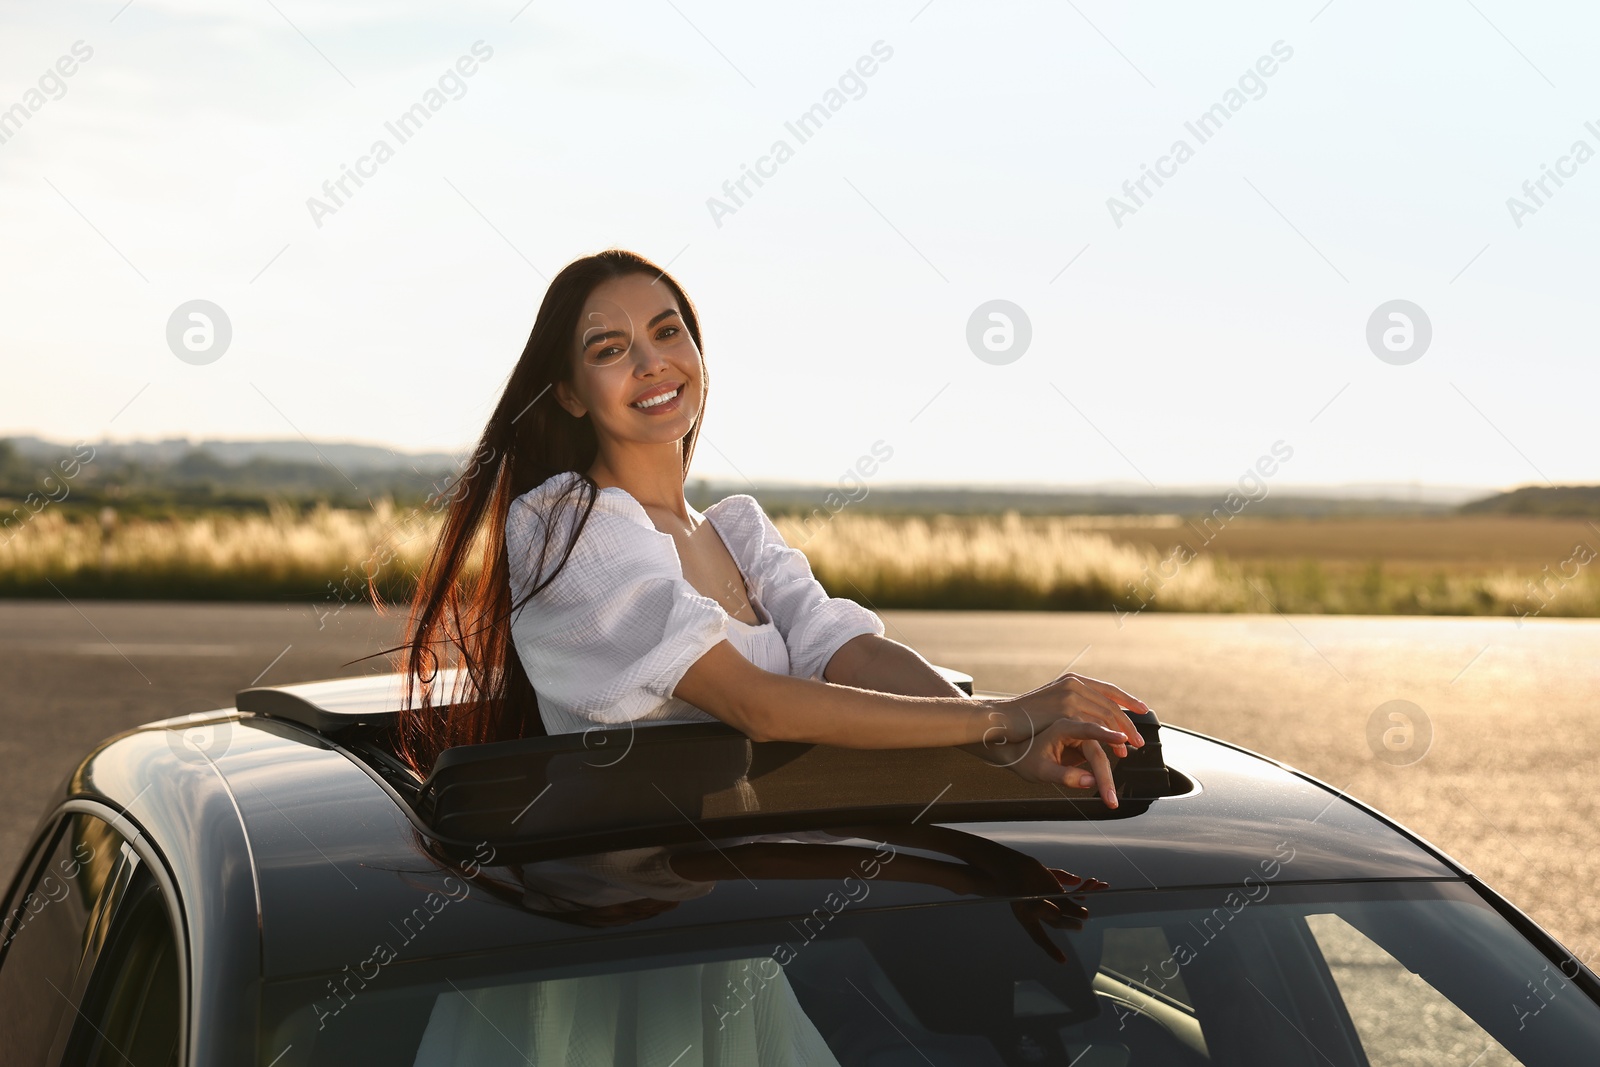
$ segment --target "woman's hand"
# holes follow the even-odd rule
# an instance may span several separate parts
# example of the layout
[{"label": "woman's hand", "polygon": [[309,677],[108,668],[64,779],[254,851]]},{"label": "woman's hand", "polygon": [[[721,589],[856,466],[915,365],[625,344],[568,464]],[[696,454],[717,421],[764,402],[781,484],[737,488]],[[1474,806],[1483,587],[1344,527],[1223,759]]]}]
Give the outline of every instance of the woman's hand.
[{"label": "woman's hand", "polygon": [[1133,709],[1141,713],[1151,711],[1147,705],[1108,682],[1068,672],[1041,687],[1018,696],[990,701],[999,728],[1005,732],[1003,737],[991,732],[990,743],[1019,741],[1031,736],[1034,729],[1042,730],[1056,720],[1067,719],[1100,724],[1122,735],[1110,745],[1119,758],[1127,756],[1127,746],[1142,747],[1143,739],[1125,709]]},{"label": "woman's hand", "polygon": [[1118,806],[1110,765],[1102,745],[1110,744],[1125,749],[1126,745],[1114,744],[1124,735],[1104,725],[1058,718],[1030,740],[1013,743],[1023,754],[1005,764],[1022,777],[1031,781],[1076,788],[1098,788],[1101,797],[1111,809]]},{"label": "woman's hand", "polygon": [[[1011,906],[1015,917],[1036,944],[1058,963],[1067,963],[1067,956],[1050,938],[1044,928],[1044,923],[1059,929],[1080,931],[1089,914],[1087,907],[1070,897],[1063,896],[1052,900],[1038,899],[1014,901]],[[1078,876],[1051,867],[1050,871],[1057,879],[1062,893],[1091,891],[1106,888],[1108,883],[1091,878],[1086,881]]]},{"label": "woman's hand", "polygon": [[1011,908],[1017,920],[1034,942],[1058,963],[1066,963],[1067,956],[1051,939],[1045,929],[1046,925],[1060,929],[1081,930],[1089,912],[1084,904],[1071,896],[1106,889],[1109,883],[1093,877],[1085,878],[1057,868],[1047,868],[1031,857],[1020,853],[1008,854],[987,852],[966,870],[965,885],[957,891],[978,895],[1014,897],[1027,894],[1033,899],[1013,900]]}]

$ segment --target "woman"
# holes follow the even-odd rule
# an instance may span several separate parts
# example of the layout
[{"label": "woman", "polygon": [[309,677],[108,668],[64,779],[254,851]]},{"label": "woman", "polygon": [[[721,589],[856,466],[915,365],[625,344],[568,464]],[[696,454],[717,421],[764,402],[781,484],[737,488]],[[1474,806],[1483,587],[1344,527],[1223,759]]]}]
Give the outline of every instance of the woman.
[{"label": "woman", "polygon": [[[910,647],[885,638],[881,619],[850,601],[826,596],[799,551],[787,546],[751,496],[732,496],[699,513],[683,494],[709,384],[695,309],[679,285],[655,264],[633,253],[614,249],[573,261],[549,284],[530,337],[483,434],[473,467],[453,485],[440,542],[419,580],[400,666],[424,699],[401,718],[397,749],[423,774],[443,747],[626,723],[720,719],[758,741],[780,739],[862,748],[961,746],[1030,780],[1098,790],[1107,805],[1117,805],[1104,744],[1121,756],[1143,742],[1125,710],[1148,707],[1107,682],[1068,673],[1025,695],[999,700],[968,699]],[[447,696],[429,691],[442,652],[471,679],[471,689]]]}]

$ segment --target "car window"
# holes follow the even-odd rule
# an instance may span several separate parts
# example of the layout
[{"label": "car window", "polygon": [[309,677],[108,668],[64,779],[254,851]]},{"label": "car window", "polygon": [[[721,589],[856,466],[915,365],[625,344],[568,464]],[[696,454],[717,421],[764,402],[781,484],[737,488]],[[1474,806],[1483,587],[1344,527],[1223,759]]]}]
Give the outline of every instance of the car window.
[{"label": "car window", "polygon": [[0,1030],[10,1062],[37,1063],[46,1061],[65,1013],[71,1012],[79,966],[88,948],[96,905],[121,860],[120,835],[102,820],[85,813],[71,813],[58,822],[42,863],[37,867],[28,886],[3,919],[3,931],[0,935]]},{"label": "car window", "polygon": [[[1522,1020],[1508,1008],[1546,960],[1516,929],[1460,882],[1257,886],[1254,897],[1233,890],[1111,891],[1077,896],[1089,912],[1077,930],[1069,923],[1031,928],[1027,903],[981,901],[937,907],[840,910],[822,926],[806,918],[671,930],[638,921],[639,937],[619,929],[488,959],[409,962],[382,956],[358,983],[334,974],[268,984],[264,1006],[268,1054],[287,1049],[281,1067],[344,1063],[357,1050],[382,1049],[382,1060],[421,1067],[476,1067],[536,1063],[819,1065],[853,1067],[925,1064],[1117,1064],[1123,1067],[1273,1064],[1312,1067],[1471,1062],[1491,1037],[1501,1049],[1478,1061],[1546,1067],[1571,1063],[1571,1049],[1600,1047],[1600,1007],[1572,983]],[[1386,1009],[1397,1018],[1375,1025],[1383,989],[1358,989],[1374,965],[1419,977],[1423,985]]]},{"label": "car window", "polygon": [[1165,929],[1159,926],[1144,927],[1119,927],[1106,930],[1100,968],[1103,972],[1152,992],[1159,985],[1161,994],[1172,999],[1184,1007],[1192,1008],[1192,1002],[1184,983],[1181,964]]},{"label": "car window", "polygon": [[126,1065],[133,1067],[166,1067],[177,1062],[182,1015],[178,947],[163,892],[147,867],[140,863],[108,912],[108,925],[73,1028],[64,1062],[91,1067]]},{"label": "car window", "polygon": [[[1477,1067],[1502,1067],[1520,1062],[1465,1012],[1417,974],[1336,913],[1310,914],[1305,919],[1321,950],[1373,1067],[1410,1067],[1417,1064],[1470,1063]],[[1514,1011],[1517,1005],[1507,1003],[1506,1012]]]}]

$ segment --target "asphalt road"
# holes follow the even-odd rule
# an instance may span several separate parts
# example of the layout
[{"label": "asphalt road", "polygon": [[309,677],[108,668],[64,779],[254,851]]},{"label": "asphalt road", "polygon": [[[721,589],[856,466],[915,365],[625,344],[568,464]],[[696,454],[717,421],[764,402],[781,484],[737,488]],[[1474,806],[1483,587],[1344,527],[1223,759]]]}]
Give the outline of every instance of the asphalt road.
[{"label": "asphalt road", "polygon": [[[1118,620],[1107,614],[884,612],[889,634],[942,664],[968,671],[983,689],[1028,690],[1069,669],[1113,682],[1155,707],[1164,718],[1289,762],[1367,801],[1446,849],[1542,923],[1592,966],[1600,965],[1600,916],[1586,898],[1600,873],[1600,803],[1591,766],[1600,752],[1600,620],[1434,619],[1256,615],[1144,615]],[[237,688],[386,670],[383,658],[352,663],[398,640],[403,618],[352,606],[325,618],[302,606],[3,601],[0,609],[0,802],[11,816],[0,823],[0,876],[8,881],[50,792],[90,748],[110,734],[153,719],[230,705]],[[1409,713],[1411,734],[1390,716],[1396,709]]]}]

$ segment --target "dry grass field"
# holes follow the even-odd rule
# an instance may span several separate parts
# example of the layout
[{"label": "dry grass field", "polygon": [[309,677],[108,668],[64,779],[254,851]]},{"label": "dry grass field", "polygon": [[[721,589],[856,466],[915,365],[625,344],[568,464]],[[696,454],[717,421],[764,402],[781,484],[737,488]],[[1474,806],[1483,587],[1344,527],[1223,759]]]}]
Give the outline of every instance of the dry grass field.
[{"label": "dry grass field", "polygon": [[1280,610],[1288,613],[1590,616],[1600,615],[1600,577],[1591,562],[1600,554],[1600,526],[1583,519],[1460,516],[1409,519],[1236,519],[1208,524],[1176,517],[977,517],[885,518],[844,513],[823,524],[781,518],[775,523],[789,542],[803,548],[824,585],[887,607],[1111,610],[1239,612]]},{"label": "dry grass field", "polygon": [[1195,548],[1261,562],[1312,558],[1327,562],[1363,564],[1379,557],[1389,563],[1433,567],[1445,570],[1476,570],[1490,564],[1532,573],[1570,554],[1576,544],[1600,542],[1600,523],[1586,519],[1476,515],[1357,519],[1263,518],[1240,516],[1224,526],[1208,526],[1170,516],[1151,521],[1117,517],[1096,520],[1100,530],[1117,543],[1148,546],[1163,554],[1182,541]]},{"label": "dry grass field", "polygon": [[344,603],[364,600],[367,575],[401,594],[411,586],[407,578],[425,561],[439,532],[440,516],[433,512],[400,510],[382,501],[370,512],[317,507],[302,515],[288,508],[274,508],[269,515],[210,513],[187,519],[125,520],[106,533],[97,522],[70,521],[59,512],[45,510],[0,547],[0,595],[53,596],[60,594],[143,599],[302,600]]},{"label": "dry grass field", "polygon": [[[1590,565],[1600,551],[1600,524],[1581,519],[1461,516],[1406,519],[1264,519],[1244,516],[1207,522],[1176,517],[877,516],[846,510],[829,518],[777,517],[774,524],[789,542],[806,553],[819,579],[832,591],[882,608],[935,609],[1254,612],[1585,617],[1600,616],[1600,567]],[[207,514],[186,519],[127,520],[106,531],[47,509],[0,545],[0,595],[183,599],[295,600],[339,604],[362,600],[369,573],[388,597],[404,597],[438,533],[439,514],[380,505],[370,511],[277,509],[269,515]]]}]

